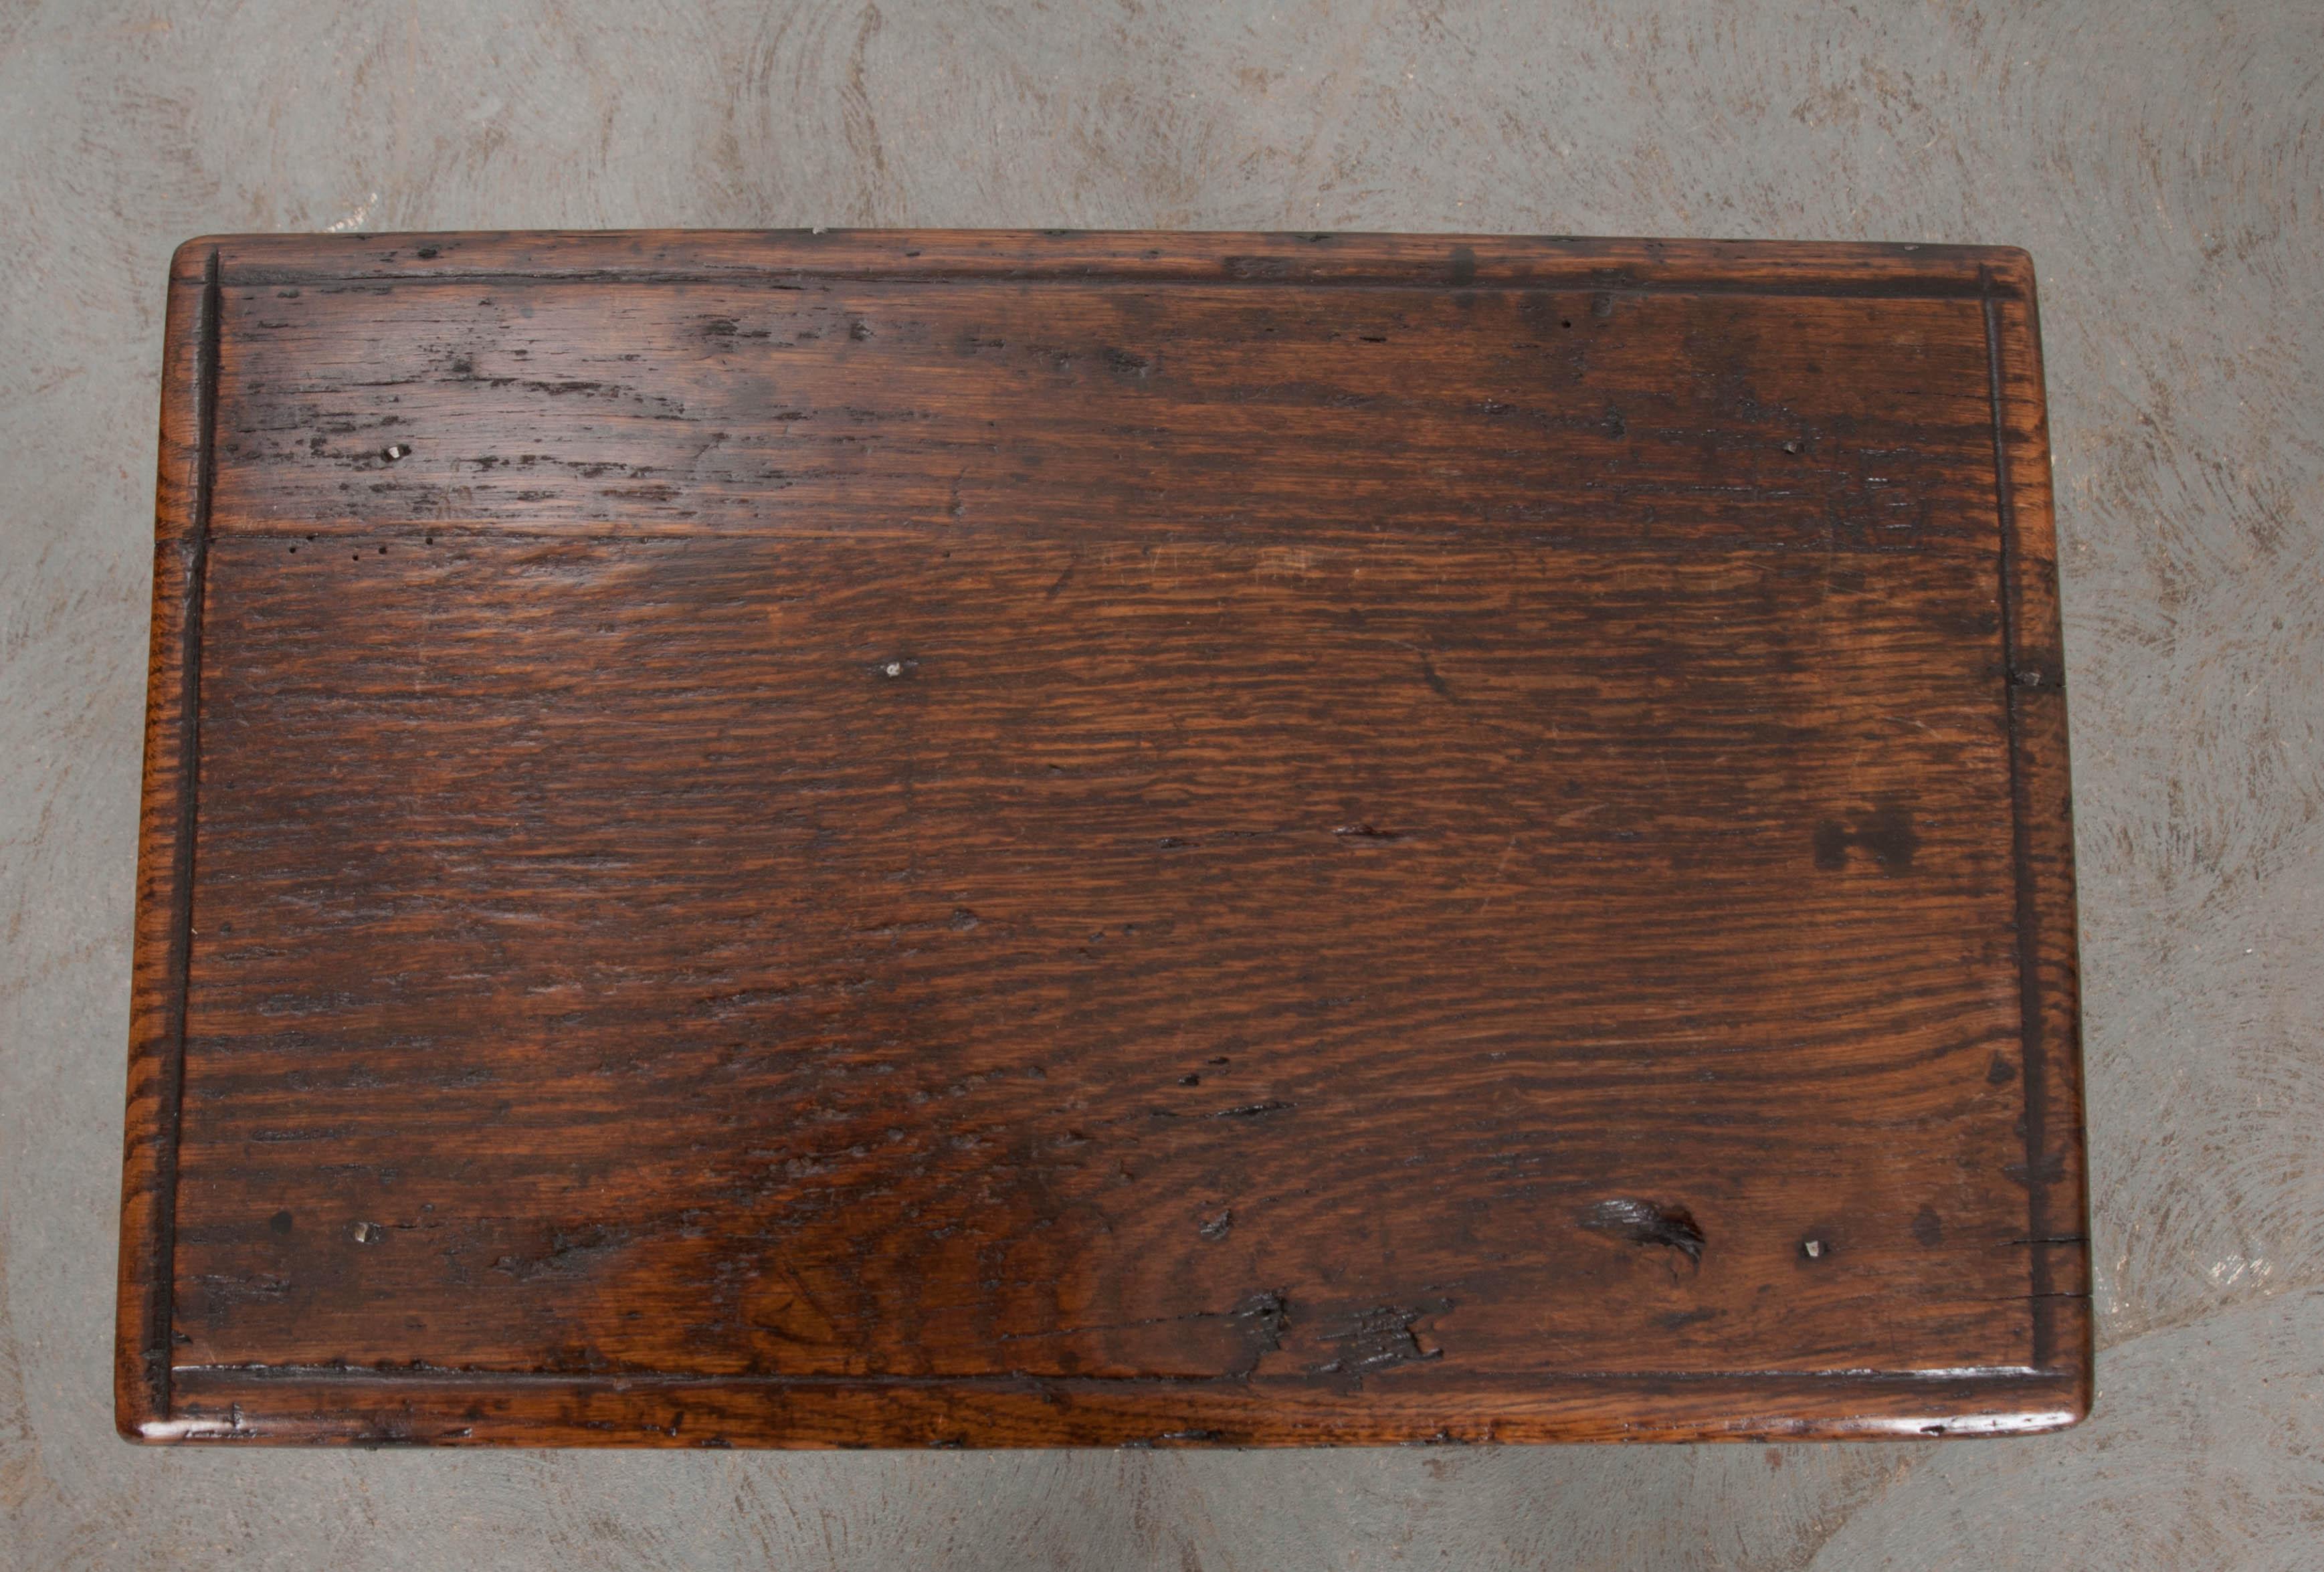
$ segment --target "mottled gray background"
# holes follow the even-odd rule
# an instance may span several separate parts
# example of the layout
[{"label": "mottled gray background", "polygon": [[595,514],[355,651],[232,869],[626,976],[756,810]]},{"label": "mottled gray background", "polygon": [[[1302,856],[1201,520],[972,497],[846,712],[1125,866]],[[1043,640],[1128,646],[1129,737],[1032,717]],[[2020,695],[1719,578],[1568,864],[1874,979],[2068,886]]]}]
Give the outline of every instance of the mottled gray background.
[{"label": "mottled gray background", "polygon": [[[1450,0],[682,5],[643,0],[0,4],[0,1562],[11,1567],[904,1566],[1280,1568],[1393,1566],[2314,1567],[2324,1564],[2324,13],[2310,0],[2089,4],[1485,5]],[[203,230],[815,224],[1405,229],[1998,242],[2029,246],[2040,269],[2058,473],[2082,881],[2100,1361],[2098,1416],[2075,1433],[2021,1441],[1847,1447],[973,1455],[401,1454],[133,1449],[112,1433],[108,1356],[163,266],[175,243]]]}]

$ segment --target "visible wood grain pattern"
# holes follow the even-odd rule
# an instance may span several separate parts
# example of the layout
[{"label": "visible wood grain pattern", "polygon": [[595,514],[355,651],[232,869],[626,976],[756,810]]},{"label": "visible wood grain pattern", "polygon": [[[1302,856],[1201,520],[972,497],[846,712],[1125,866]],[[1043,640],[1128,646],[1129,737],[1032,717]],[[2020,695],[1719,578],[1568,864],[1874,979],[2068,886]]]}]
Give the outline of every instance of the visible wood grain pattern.
[{"label": "visible wood grain pattern", "polygon": [[160,575],[124,1280],[122,1427],[149,1438],[922,1445],[1886,1434],[2046,1428],[2086,1410],[2089,1363],[2069,813],[2038,346],[2023,256],[1995,251],[1383,237],[863,235],[226,239],[180,253],[164,455]]}]

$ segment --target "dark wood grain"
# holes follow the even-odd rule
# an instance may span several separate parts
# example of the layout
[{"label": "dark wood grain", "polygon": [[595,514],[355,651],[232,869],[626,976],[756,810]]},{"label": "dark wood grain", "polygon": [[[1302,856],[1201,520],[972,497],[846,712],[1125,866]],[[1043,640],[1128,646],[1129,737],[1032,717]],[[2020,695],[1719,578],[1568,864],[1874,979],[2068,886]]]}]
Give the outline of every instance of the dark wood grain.
[{"label": "dark wood grain", "polygon": [[881,234],[233,238],[189,245],[173,271],[123,1270],[121,1427],[142,1438],[814,1446],[1860,1436],[2041,1430],[2087,1411],[2089,1362],[2070,827],[2045,431],[2030,268],[2008,251],[1462,238]]}]

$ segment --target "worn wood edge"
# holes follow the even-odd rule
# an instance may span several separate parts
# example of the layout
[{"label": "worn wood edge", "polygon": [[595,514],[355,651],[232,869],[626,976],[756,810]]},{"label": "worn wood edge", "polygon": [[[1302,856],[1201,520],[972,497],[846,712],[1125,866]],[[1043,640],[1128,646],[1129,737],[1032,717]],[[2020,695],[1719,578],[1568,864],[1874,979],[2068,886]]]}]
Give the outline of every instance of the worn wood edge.
[{"label": "worn wood edge", "polygon": [[1353,1393],[1300,1377],[1187,1382],[1157,1392],[1150,1384],[1055,1378],[887,1380],[618,1377],[194,1366],[180,1371],[182,1400],[161,1440],[294,1445],[563,1445],[770,1448],[1382,1445],[1633,1441],[1881,1440],[2041,1433],[2073,1424],[2088,1411],[2088,1386],[2070,1374],[2030,1372],[1566,1376],[1531,1380],[1389,1379]]},{"label": "worn wood edge", "polygon": [[[374,517],[346,509],[312,513],[292,519],[227,509],[212,519],[210,539],[301,544],[312,539],[368,538],[415,545],[504,539],[535,546],[608,546],[722,538],[789,542],[901,545],[926,541],[931,529],[942,529],[949,541],[1013,546],[1069,546],[1088,538],[1069,526],[952,519],[931,510],[898,511],[896,523],[872,521],[835,528],[777,518],[725,521],[625,522],[609,514],[540,521],[458,514],[412,518]],[[1684,560],[1774,563],[1820,558],[1879,561],[1877,547],[1771,546],[1746,541],[1683,551]],[[1526,542],[1603,557],[1678,559],[1681,549],[1537,540]],[[1990,567],[1990,547],[1953,551],[1929,550],[1920,560],[1968,573]],[[1298,541],[1297,531],[1242,532],[1231,546],[1251,551]],[[1172,544],[1204,543],[1198,533],[1123,529],[1124,538]],[[1352,550],[1355,547],[1334,540],[1329,548]]]},{"label": "worn wood edge", "polygon": [[1019,230],[833,230],[818,231],[566,231],[366,234],[219,234],[188,243],[188,250],[216,251],[226,287],[434,280],[731,281],[837,279],[943,282],[964,279],[1463,288],[1533,288],[1968,299],[2021,294],[2031,286],[2031,261],[2017,248],[1911,244],[1431,234]]},{"label": "worn wood edge", "polygon": [[172,262],[166,305],[156,497],[152,602],[133,961],[115,1372],[115,1428],[131,1439],[162,1439],[171,1413],[174,1203],[190,924],[200,632],[219,331],[218,254],[204,242],[181,246]]},{"label": "worn wood edge", "polygon": [[2027,1194],[2026,1255],[2035,1366],[2061,1372],[2088,1391],[2093,1386],[2093,1349],[2073,829],[2053,494],[2036,299],[2029,270],[2015,295],[1993,294],[1984,303],[1993,386],[1997,497],[2001,518],[2006,696],[2010,723],[2024,1043],[2020,1083],[2024,1099],[2025,1151],[2019,1174]]}]

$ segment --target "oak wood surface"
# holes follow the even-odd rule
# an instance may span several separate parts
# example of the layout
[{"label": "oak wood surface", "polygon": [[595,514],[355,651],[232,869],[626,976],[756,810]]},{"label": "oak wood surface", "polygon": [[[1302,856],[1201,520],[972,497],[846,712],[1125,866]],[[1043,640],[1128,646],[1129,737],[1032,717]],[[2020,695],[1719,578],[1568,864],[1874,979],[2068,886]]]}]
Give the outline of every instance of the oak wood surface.
[{"label": "oak wood surface", "polygon": [[172,267],[123,1247],[119,1420],[143,1439],[757,1445],[1136,1444],[1988,1433],[2070,1423],[2090,1390],[2070,822],[2043,393],[2030,267],[2006,250],[1464,238],[866,234],[234,237],[189,243]]}]

